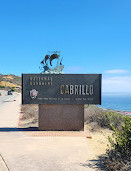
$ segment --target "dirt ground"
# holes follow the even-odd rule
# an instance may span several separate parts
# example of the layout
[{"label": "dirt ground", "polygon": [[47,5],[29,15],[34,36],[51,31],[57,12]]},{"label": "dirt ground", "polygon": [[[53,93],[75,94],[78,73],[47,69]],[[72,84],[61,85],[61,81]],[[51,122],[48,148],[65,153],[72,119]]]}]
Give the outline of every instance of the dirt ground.
[{"label": "dirt ground", "polygon": [[104,154],[106,154],[106,150],[108,149],[108,144],[109,144],[108,140],[108,136],[111,136],[112,135],[112,131],[108,129],[99,129],[98,131],[92,132],[91,131],[92,139],[88,139],[88,143],[90,147],[91,150],[92,148],[92,158],[97,159],[98,159],[98,156],[100,156]]}]

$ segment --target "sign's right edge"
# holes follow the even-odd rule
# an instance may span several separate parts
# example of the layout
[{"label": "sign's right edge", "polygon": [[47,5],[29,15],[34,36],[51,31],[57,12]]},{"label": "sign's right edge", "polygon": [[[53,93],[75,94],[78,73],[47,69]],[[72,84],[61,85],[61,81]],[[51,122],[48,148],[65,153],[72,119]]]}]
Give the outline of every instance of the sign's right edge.
[{"label": "sign's right edge", "polygon": [[100,106],[101,104],[101,99],[102,93],[101,95],[102,91],[102,74],[100,74],[100,80],[99,85],[100,83],[99,87],[100,85],[100,98],[99,96],[100,100]]}]

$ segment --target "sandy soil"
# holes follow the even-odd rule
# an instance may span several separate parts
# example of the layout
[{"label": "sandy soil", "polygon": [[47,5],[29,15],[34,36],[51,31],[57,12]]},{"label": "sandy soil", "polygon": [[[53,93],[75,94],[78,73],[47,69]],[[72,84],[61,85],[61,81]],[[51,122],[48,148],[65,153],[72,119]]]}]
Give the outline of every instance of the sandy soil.
[{"label": "sandy soil", "polygon": [[90,147],[90,148],[92,151],[92,158],[97,159],[98,159],[98,157],[106,153],[106,151],[108,148],[108,144],[109,144],[108,140],[108,136],[111,136],[112,135],[112,131],[108,129],[100,129],[99,131],[91,132],[92,136],[92,139],[88,139],[88,143]]}]

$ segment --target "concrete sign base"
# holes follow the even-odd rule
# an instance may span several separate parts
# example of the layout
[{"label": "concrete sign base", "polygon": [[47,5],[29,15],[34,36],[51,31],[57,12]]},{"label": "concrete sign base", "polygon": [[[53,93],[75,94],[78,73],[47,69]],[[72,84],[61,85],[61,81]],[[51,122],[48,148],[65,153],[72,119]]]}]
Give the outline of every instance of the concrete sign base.
[{"label": "concrete sign base", "polygon": [[56,104],[39,104],[39,130],[52,131],[80,131],[84,130],[84,105],[78,104],[69,105],[65,104],[66,105]]}]

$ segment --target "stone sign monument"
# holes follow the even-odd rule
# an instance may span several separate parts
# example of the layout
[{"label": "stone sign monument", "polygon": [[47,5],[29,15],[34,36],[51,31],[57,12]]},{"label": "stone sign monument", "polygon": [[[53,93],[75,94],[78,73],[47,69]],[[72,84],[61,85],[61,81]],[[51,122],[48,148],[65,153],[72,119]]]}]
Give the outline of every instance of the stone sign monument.
[{"label": "stone sign monument", "polygon": [[[62,64],[62,60],[58,59],[60,58],[59,52],[56,52],[51,55],[46,55],[44,59],[41,63],[43,65],[44,71],[40,74],[22,74],[22,104],[39,104],[39,129],[42,130],[84,130],[84,104],[101,104],[101,74],[62,74],[62,70],[64,67]],[[53,58],[58,60],[56,67],[52,68],[49,67],[48,61],[50,61],[50,66],[52,66],[52,62]],[[60,61],[60,65],[59,62]]]}]

